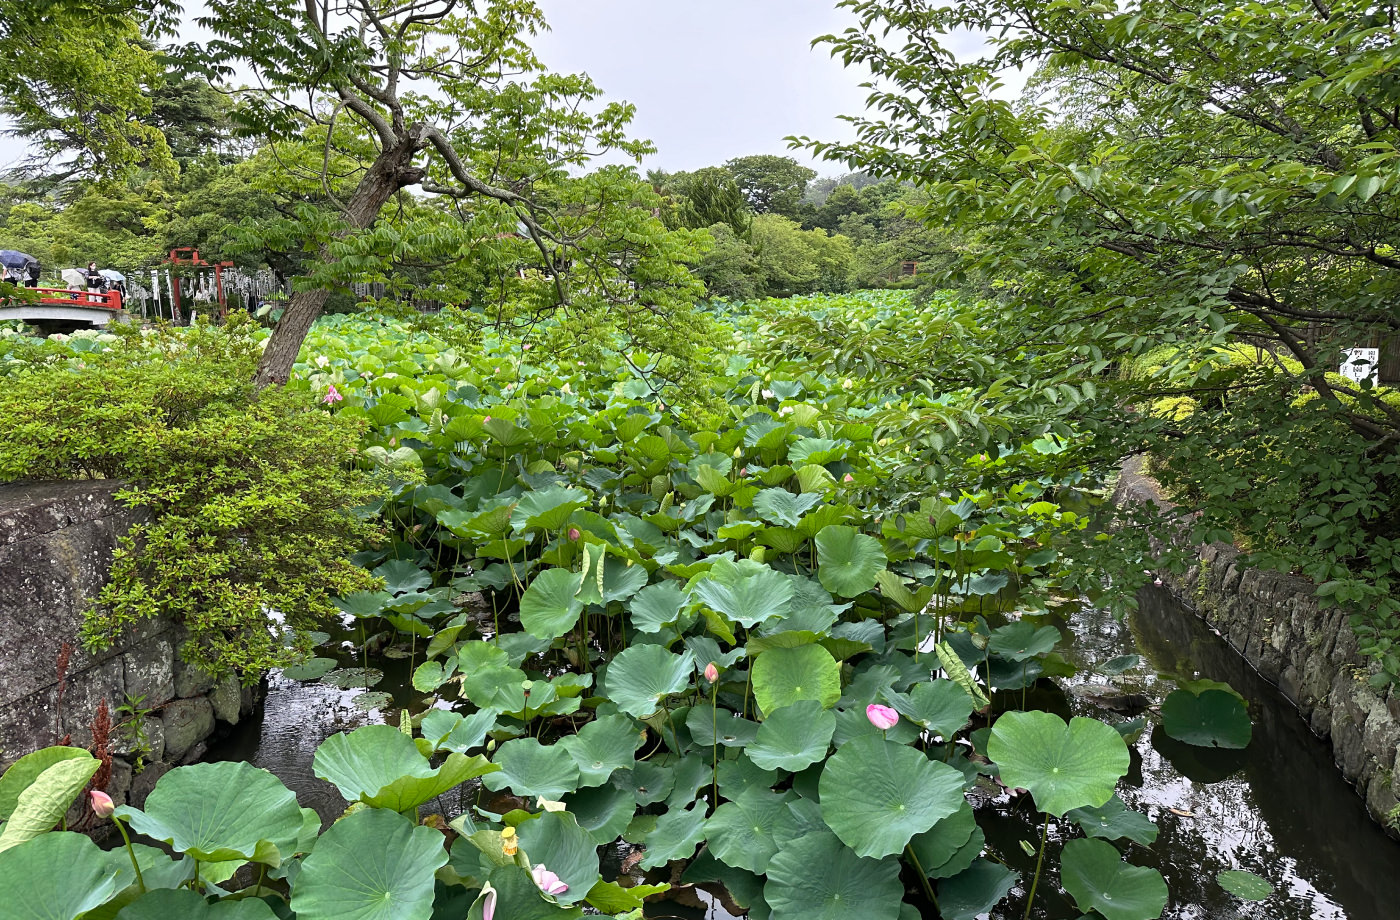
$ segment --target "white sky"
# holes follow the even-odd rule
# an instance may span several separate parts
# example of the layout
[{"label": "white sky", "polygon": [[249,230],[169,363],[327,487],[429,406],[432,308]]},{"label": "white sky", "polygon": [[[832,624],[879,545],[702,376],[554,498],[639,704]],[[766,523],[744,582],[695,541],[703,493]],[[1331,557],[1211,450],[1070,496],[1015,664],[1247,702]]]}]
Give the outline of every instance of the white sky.
[{"label": "white sky", "polygon": [[[538,0],[552,29],[537,39],[536,51],[551,71],[588,73],[612,98],[626,100],[638,107],[631,134],[653,141],[660,150],[644,167],[685,170],[721,163],[732,157],[763,153],[791,155],[814,166],[824,176],[846,171],[842,164],[813,162],[803,153],[789,151],[784,137],[803,134],[819,140],[849,140],[851,131],[837,116],[863,112],[866,92],[859,85],[869,75],[830,58],[824,46],[810,46],[816,36],[841,31],[854,20],[846,11],[834,9],[835,0]],[[25,154],[23,146],[13,138],[0,137],[0,169],[11,165]],[[975,53],[981,43],[969,36],[955,43],[961,53]],[[1009,78],[1007,92],[1018,92],[1021,80]],[[187,0],[187,10],[200,8],[200,0]]]}]

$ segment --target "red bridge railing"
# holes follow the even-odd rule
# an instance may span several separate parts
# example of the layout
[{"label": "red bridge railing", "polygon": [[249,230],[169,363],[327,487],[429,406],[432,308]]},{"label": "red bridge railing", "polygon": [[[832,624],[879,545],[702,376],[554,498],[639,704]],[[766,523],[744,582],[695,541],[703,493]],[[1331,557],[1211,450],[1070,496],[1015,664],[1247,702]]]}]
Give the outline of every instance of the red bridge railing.
[{"label": "red bridge railing", "polygon": [[122,309],[122,295],[116,290],[105,293],[72,290],[56,288],[27,288],[38,295],[40,303],[63,306],[107,309],[115,311]]}]

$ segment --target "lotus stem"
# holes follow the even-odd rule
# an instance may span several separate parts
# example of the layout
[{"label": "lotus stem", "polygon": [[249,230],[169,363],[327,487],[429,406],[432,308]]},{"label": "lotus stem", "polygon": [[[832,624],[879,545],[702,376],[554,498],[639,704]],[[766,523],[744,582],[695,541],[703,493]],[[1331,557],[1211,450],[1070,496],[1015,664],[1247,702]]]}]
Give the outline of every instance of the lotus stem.
[{"label": "lotus stem", "polygon": [[1032,910],[1041,872],[1048,834],[1048,827],[1050,820],[1050,814],[1046,812],[1042,832],[1042,836],[1038,853],[1036,867],[1024,914],[1023,920],[1029,920]]},{"label": "lotus stem", "polygon": [[911,844],[906,844],[906,851],[910,858],[919,876],[924,891],[930,902],[934,905],[935,909],[941,911],[938,901],[927,876]]},{"label": "lotus stem", "polygon": [[116,818],[114,822],[122,837],[134,870],[139,890],[141,894],[145,894],[147,890],[144,881],[143,876],[128,833],[120,819]]}]

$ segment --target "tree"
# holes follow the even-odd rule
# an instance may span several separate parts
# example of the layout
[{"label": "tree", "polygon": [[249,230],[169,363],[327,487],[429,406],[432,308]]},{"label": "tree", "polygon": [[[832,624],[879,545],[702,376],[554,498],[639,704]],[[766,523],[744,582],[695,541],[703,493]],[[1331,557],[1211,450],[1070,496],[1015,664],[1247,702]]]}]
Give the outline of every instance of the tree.
[{"label": "tree", "polygon": [[13,132],[32,141],[38,149],[28,168],[56,170],[63,175],[117,175],[134,164],[144,162],[163,167],[170,164],[168,148],[158,129],[143,119],[151,111],[148,90],[160,71],[147,39],[169,29],[174,8],[167,0],[0,0],[0,112],[14,123]]},{"label": "tree", "polygon": [[672,195],[674,204],[671,216],[672,226],[696,229],[707,228],[722,223],[728,226],[736,237],[747,240],[753,216],[739,187],[730,173],[722,167],[706,167],[691,173],[678,173],[664,176],[666,191]]},{"label": "tree", "polygon": [[[1025,430],[1057,431],[1073,444],[1076,459],[1102,469],[1129,453],[1151,451],[1163,476],[1194,511],[1198,538],[1246,535],[1260,563],[1303,571],[1318,582],[1323,597],[1351,608],[1363,644],[1392,676],[1400,673],[1395,587],[1400,408],[1373,388],[1335,374],[1344,348],[1400,334],[1400,106],[1395,9],[1371,3],[1292,0],[1264,5],[1196,0],[1173,4],[973,0],[845,0],[859,26],[825,40],[835,54],[874,73],[869,115],[853,118],[858,140],[844,144],[798,141],[824,157],[926,188],[925,222],[964,233],[970,241],[947,280],[977,279],[1000,295],[986,320],[999,342],[981,384],[1001,405],[1038,406]],[[999,93],[998,75],[1013,67],[1038,68],[1030,96],[1014,104]],[[983,57],[956,56],[949,35],[986,35]],[[1184,414],[1153,409],[1166,398],[1190,401]],[[1023,387],[992,381],[1008,373]]]},{"label": "tree", "polygon": [[[652,148],[624,134],[633,110],[623,103],[595,105],[601,93],[587,77],[546,74],[527,43],[546,24],[532,0],[419,0],[389,8],[363,0],[334,5],[315,0],[212,0],[202,24],[218,37],[184,55],[187,65],[219,78],[250,71],[253,84],[240,93],[239,123],[264,142],[311,136],[324,141],[321,180],[339,215],[335,223],[309,219],[302,230],[320,251],[317,270],[301,280],[268,344],[256,376],[260,385],[286,382],[302,341],[335,287],[394,262],[397,233],[376,222],[387,204],[412,186],[441,198],[456,220],[453,239],[438,238],[438,251],[494,249],[499,288],[516,309],[535,314],[560,309],[591,316],[651,345],[679,341],[666,322],[681,321],[697,286],[682,265],[691,237],[669,235],[649,213],[659,202],[632,170],[611,168],[576,175],[597,154],[615,152],[638,159]],[[333,194],[333,162],[350,161],[346,195]],[[522,241],[534,252],[526,264]]]},{"label": "tree", "polygon": [[710,296],[738,300],[749,300],[758,294],[759,266],[752,246],[734,233],[733,229],[726,223],[718,223],[708,229],[715,243],[694,267],[695,274],[705,285]]},{"label": "tree", "polygon": [[725,164],[753,211],[758,214],[774,213],[789,217],[795,216],[810,181],[816,177],[816,171],[802,166],[792,158],[773,155],[754,155],[731,159]]},{"label": "tree", "polygon": [[768,296],[785,296],[804,293],[845,291],[849,286],[854,254],[851,242],[844,237],[831,235],[822,229],[804,231],[794,222],[777,215],[767,214],[754,217],[752,237],[761,294]]}]

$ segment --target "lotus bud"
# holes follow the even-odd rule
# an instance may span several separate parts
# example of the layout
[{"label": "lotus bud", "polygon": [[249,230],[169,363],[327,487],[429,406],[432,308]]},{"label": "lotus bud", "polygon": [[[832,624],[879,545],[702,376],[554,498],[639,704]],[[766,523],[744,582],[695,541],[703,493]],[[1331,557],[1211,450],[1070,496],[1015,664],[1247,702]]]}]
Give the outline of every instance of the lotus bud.
[{"label": "lotus bud", "polygon": [[746,467],[741,467],[738,474],[742,477],[749,475]]},{"label": "lotus bud", "polygon": [[330,384],[327,392],[322,401],[327,404],[331,405],[343,401],[343,397],[336,388],[334,384]]},{"label": "lotus bud", "polygon": [[494,916],[497,904],[498,896],[498,892],[488,883],[483,887],[481,895],[482,909],[482,914],[483,920],[494,920]]},{"label": "lotus bud", "polygon": [[867,717],[872,724],[882,731],[886,731],[895,726],[899,721],[899,715],[893,708],[877,704],[869,704],[866,711]]},{"label": "lotus bud", "polygon": [[571,527],[568,531],[568,540],[577,542],[581,536],[581,531],[576,527]]},{"label": "lotus bud", "polygon": [[848,473],[843,476],[843,482],[848,483],[855,481],[852,474]]},{"label": "lotus bud", "polygon": [[719,671],[715,662],[710,662],[705,668],[703,673],[706,680],[714,684],[718,679],[719,675]]},{"label": "lotus bud", "polygon": [[743,455],[743,449],[737,446],[734,450],[732,455],[734,459],[741,459]]},{"label": "lotus bud", "polygon": [[101,819],[110,818],[114,813],[115,805],[111,797],[105,792],[98,790],[92,790],[90,794],[91,807],[95,815]]}]

